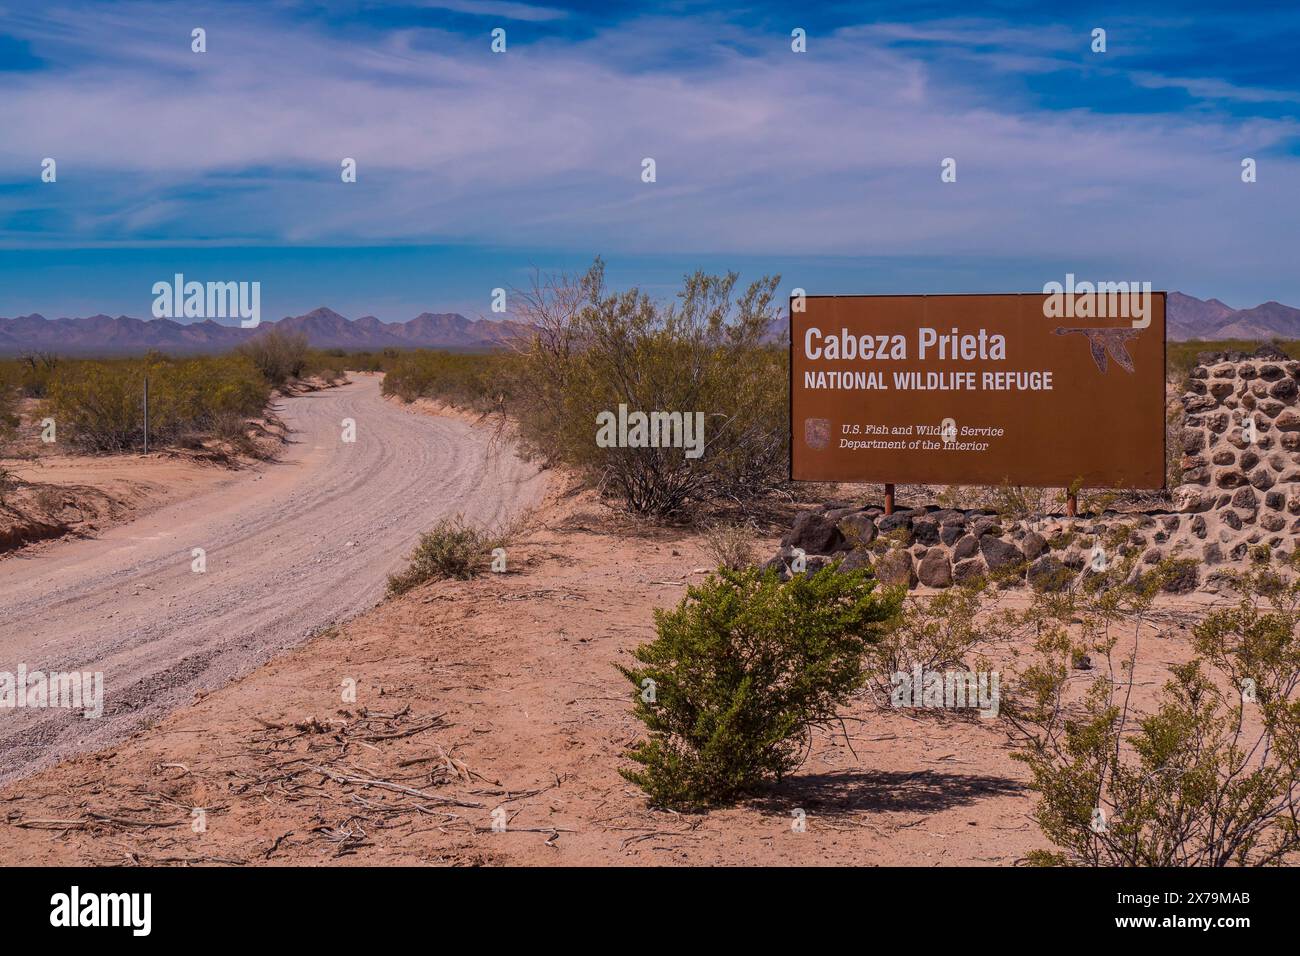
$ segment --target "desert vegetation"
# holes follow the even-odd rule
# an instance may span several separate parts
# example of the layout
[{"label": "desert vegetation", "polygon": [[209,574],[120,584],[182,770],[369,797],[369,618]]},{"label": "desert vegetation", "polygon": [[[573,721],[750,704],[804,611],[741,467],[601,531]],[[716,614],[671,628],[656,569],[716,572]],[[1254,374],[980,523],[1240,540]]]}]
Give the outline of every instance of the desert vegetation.
[{"label": "desert vegetation", "polygon": [[240,452],[248,452],[245,420],[261,415],[272,389],[311,374],[332,381],[342,377],[348,363],[345,354],[309,349],[306,337],[271,329],[227,355],[178,358],[154,352],[138,358],[70,359],[51,353],[30,353],[0,362],[0,441],[14,438],[21,422],[24,401],[30,418],[54,418],[59,439],[85,452],[118,452],[142,448],[145,436],[144,388],[147,377],[149,389],[148,439],[151,445],[190,445],[210,437],[232,444]]},{"label": "desert vegetation", "polygon": [[[736,275],[688,275],[674,302],[662,303],[636,287],[618,293],[608,288],[599,258],[583,276],[536,277],[531,288],[514,294],[520,319],[537,327],[536,335],[509,355],[476,356],[415,354],[396,358],[384,386],[388,392],[408,400],[423,395],[509,415],[517,424],[520,442],[528,452],[549,463],[567,465],[636,513],[657,518],[678,517],[713,501],[752,502],[785,484],[789,445],[786,403],[787,353],[764,339],[779,312],[775,297],[778,278],[765,277],[738,291]],[[700,448],[688,457],[679,426],[672,439],[647,448],[597,444],[598,415],[616,415],[621,406],[633,412],[704,416]]]},{"label": "desert vegetation", "polygon": [[[891,675],[913,672],[1001,672],[1000,708],[996,723],[1014,746],[1012,757],[1027,766],[1036,802],[1031,815],[1054,849],[1031,852],[1023,862],[1047,866],[1228,866],[1294,863],[1300,850],[1300,558],[1257,548],[1247,569],[1230,575],[1233,600],[1213,608],[1169,612],[1156,598],[1186,572],[1177,556],[1146,563],[1140,551],[1113,542],[1116,560],[1064,588],[1034,588],[1027,603],[1007,605],[995,574],[931,595],[904,596],[902,588],[881,586],[869,570],[844,571],[839,560],[783,580],[774,570],[720,568],[673,610],[655,612],[656,639],[634,650],[635,665],[617,667],[632,686],[633,711],[650,733],[626,755],[638,766],[620,771],[644,790],[651,805],[696,810],[735,804],[794,772],[807,756],[811,728],[835,730],[844,704],[861,692],[879,708],[890,707]],[[1136,667],[1140,642],[1164,639],[1177,627],[1190,635],[1192,659],[1169,664],[1163,687],[1138,705]],[[918,719],[941,720],[965,715],[942,710],[917,710]]]},{"label": "desert vegetation", "polygon": [[422,350],[379,356],[375,363],[387,371],[383,386],[384,393],[408,402],[425,396],[482,413],[501,412],[507,407],[507,399],[513,405],[515,383],[511,355],[500,353],[477,354]]},{"label": "desert vegetation", "polygon": [[[1270,865],[1293,861],[1300,845],[1300,704],[1295,693],[1300,676],[1300,586],[1292,559],[1270,568],[1266,559],[1234,577],[1235,603],[1199,614],[1191,629],[1194,658],[1173,666],[1154,706],[1138,713],[1133,701],[1138,642],[1151,639],[1153,600],[1162,578],[1179,570],[1166,564],[1122,583],[1113,579],[1091,592],[1039,597],[1023,619],[1034,628],[1037,658],[1019,674],[1005,718],[1040,797],[1033,817],[1058,850],[1032,854],[1028,862],[1046,865],[1166,866]],[[1080,689],[1078,662],[1084,658],[1103,662]]]},{"label": "desert vegetation", "polygon": [[268,397],[268,383],[250,359],[240,355],[217,358],[174,359],[153,355],[140,359],[61,361],[51,376],[39,414],[54,418],[60,440],[86,452],[118,452],[141,447],[145,436],[144,386],[147,376],[149,391],[148,439],[154,443],[185,443],[205,434],[226,434],[238,431],[244,418],[260,414]]},{"label": "desert vegetation", "polygon": [[499,529],[488,529],[467,521],[459,514],[439,521],[430,531],[422,534],[410,557],[407,568],[388,578],[387,593],[391,596],[400,595],[431,580],[444,579],[470,579],[488,570],[492,565],[495,552],[506,547],[517,536],[523,520],[509,521]]},{"label": "desert vegetation", "polygon": [[723,570],[693,588],[677,609],[655,611],[656,639],[634,651],[636,666],[618,668],[634,687],[636,716],[646,725],[650,737],[628,753],[640,769],[623,771],[626,778],[644,788],[654,804],[685,810],[726,804],[784,777],[799,767],[808,751],[810,730],[833,722],[842,703],[867,680],[867,649],[882,637],[884,623],[896,614],[902,594],[880,591],[870,574],[829,569],[781,583],[773,572]]}]

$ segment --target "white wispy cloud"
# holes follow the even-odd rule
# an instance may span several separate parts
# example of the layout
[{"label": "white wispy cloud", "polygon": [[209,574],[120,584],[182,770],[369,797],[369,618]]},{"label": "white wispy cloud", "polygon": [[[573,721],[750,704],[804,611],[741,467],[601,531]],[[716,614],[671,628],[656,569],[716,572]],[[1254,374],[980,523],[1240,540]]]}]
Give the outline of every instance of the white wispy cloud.
[{"label": "white wispy cloud", "polygon": [[[97,51],[48,71],[14,74],[0,103],[0,161],[8,178],[53,155],[71,200],[47,199],[65,223],[38,241],[246,238],[298,242],[473,241],[648,252],[690,250],[841,255],[1051,255],[1067,261],[1102,254],[1140,264],[1201,261],[1236,247],[1268,261],[1284,254],[1300,204],[1297,161],[1280,148],[1298,135],[1295,122],[1271,117],[1243,121],[1212,109],[1154,115],[1035,109],[1003,103],[893,42],[901,38],[970,45],[971,24],[867,25],[811,37],[808,54],[791,54],[788,34],[757,32],[715,20],[646,16],[575,39],[514,42],[505,56],[489,52],[489,38],[413,26],[357,38],[309,22],[287,24],[278,8],[186,15],[167,5],[138,20],[121,10],[48,11],[57,50]],[[1050,58],[1079,40],[1072,32],[1005,27],[980,33],[992,56]],[[1242,186],[1237,165],[1245,155],[1262,158],[1259,184]],[[498,16],[535,20],[543,9],[502,2]],[[359,161],[359,183],[344,187],[337,176],[343,156]],[[958,183],[941,184],[938,164],[945,156],[958,159]],[[207,28],[209,53],[189,52],[190,26]],[[657,160],[658,183],[639,181],[644,156]],[[10,213],[31,196],[12,192],[0,202]],[[1144,74],[1143,86],[1186,82]]]}]

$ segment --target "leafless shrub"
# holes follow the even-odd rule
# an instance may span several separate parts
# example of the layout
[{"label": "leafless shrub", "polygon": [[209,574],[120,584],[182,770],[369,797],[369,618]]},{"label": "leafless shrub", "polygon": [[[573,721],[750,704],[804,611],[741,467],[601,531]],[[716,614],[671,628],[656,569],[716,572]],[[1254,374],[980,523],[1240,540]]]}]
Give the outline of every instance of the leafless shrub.
[{"label": "leafless shrub", "polygon": [[715,523],[704,530],[705,546],[717,566],[735,570],[740,570],[755,563],[755,530],[752,525],[745,523]]}]

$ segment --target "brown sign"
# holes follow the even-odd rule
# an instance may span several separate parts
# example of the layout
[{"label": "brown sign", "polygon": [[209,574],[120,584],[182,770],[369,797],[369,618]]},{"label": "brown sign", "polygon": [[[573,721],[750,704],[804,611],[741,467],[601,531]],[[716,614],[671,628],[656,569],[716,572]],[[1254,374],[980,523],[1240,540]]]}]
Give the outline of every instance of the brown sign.
[{"label": "brown sign", "polygon": [[1069,487],[1164,488],[1165,292],[1117,292],[1113,285],[1075,286],[1071,275],[1069,291],[1055,295],[817,296],[791,300],[791,401],[792,477],[797,480]]}]

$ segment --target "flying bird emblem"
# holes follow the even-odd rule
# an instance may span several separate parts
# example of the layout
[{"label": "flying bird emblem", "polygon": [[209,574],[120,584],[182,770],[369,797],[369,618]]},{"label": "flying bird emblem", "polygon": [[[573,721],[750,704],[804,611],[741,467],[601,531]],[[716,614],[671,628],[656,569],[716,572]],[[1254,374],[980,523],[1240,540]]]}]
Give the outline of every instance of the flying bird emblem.
[{"label": "flying bird emblem", "polygon": [[1064,335],[1076,333],[1084,335],[1088,340],[1092,357],[1100,372],[1104,373],[1108,370],[1109,358],[1113,358],[1120,367],[1131,373],[1135,371],[1133,360],[1126,347],[1127,341],[1139,334],[1139,330],[1131,328],[1072,328],[1058,327],[1053,332],[1058,335]]}]

